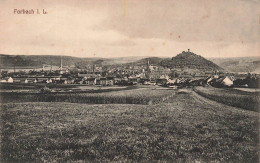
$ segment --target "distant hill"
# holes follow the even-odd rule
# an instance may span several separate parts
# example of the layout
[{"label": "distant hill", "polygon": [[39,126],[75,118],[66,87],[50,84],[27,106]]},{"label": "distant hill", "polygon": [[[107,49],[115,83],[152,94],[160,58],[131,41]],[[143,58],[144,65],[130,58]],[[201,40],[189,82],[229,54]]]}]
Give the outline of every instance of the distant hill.
[{"label": "distant hill", "polygon": [[104,65],[108,65],[123,64],[130,63],[138,61],[146,57],[144,56],[134,56],[130,57],[124,57],[108,58],[104,59],[103,63],[101,64]]},{"label": "distant hill", "polygon": [[241,72],[248,73],[246,72],[255,73],[260,73],[260,57],[238,57],[236,58],[209,58],[209,60],[210,60],[222,67],[226,70],[230,72]]},{"label": "distant hill", "polygon": [[[166,67],[171,68],[190,69],[199,71],[204,70],[210,71],[215,70],[222,70],[232,72],[243,72],[260,73],[260,57],[252,57],[230,58],[210,58],[206,59],[198,55],[191,52],[185,52],[185,51],[172,58],[150,57],[138,56],[128,57],[106,58],[81,58],[69,56],[62,56],[63,66],[75,66],[78,68],[84,68],[88,65],[113,65],[115,66],[125,64],[137,65],[139,66],[143,65],[147,65],[147,61],[149,57],[150,65],[154,65]],[[0,54],[0,68],[11,68],[15,65],[17,67],[29,68],[36,67],[42,67],[43,64],[58,66],[60,65],[60,60],[61,56],[45,55],[10,55]]]},{"label": "distant hill", "polygon": [[[39,56],[33,55],[0,55],[0,64],[2,68],[11,67],[12,67],[15,65],[17,67],[42,67],[43,63],[44,64],[59,66],[60,64],[60,62],[61,56],[43,55]],[[85,62],[92,62],[99,59],[88,58],[88,59],[66,56],[62,56],[62,61],[64,66],[68,66],[75,65],[76,63],[84,61]]]},{"label": "distant hill", "polygon": [[154,57],[147,57],[149,58],[144,58],[136,61],[134,62],[126,63],[127,65],[142,66],[146,66],[148,62],[149,59],[149,63],[150,65],[154,65],[156,66],[160,65],[161,61],[166,58]]},{"label": "distant hill", "polygon": [[171,68],[182,69],[196,69],[202,71],[217,71],[215,70],[221,71],[224,69],[211,61],[208,60],[192,52],[187,51],[183,51],[183,52],[174,57],[170,59],[166,59],[162,60],[160,64],[165,67]]},{"label": "distant hill", "polygon": [[[36,67],[42,67],[43,64],[58,66],[60,65],[60,62],[61,56],[47,55],[10,55],[0,54],[0,64],[1,68],[9,68],[14,66],[19,67],[27,68]],[[91,64],[100,65],[105,65],[122,64],[130,62],[134,62],[143,58],[145,57],[128,57],[112,58],[106,59],[108,58],[81,58],[69,56],[62,56],[62,60],[63,66],[75,66],[79,68],[83,68],[87,65],[93,65]]]}]

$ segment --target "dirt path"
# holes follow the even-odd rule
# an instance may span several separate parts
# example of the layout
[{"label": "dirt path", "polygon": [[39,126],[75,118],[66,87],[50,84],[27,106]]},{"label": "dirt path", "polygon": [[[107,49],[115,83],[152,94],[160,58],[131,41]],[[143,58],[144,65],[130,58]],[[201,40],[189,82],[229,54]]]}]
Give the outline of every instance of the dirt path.
[{"label": "dirt path", "polygon": [[[221,107],[219,108],[224,107],[230,107],[232,106],[228,106],[224,104],[222,104],[217,102],[206,98],[200,95],[193,91],[190,92],[193,98],[200,103],[204,103],[203,104],[205,103],[211,106],[217,107]],[[236,109],[238,109],[237,107]]]}]

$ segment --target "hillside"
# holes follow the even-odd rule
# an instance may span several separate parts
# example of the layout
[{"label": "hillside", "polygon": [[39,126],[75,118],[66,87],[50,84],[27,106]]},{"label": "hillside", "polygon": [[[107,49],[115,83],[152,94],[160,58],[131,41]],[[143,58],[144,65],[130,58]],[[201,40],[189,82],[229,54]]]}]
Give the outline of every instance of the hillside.
[{"label": "hillside", "polygon": [[150,65],[154,65],[156,66],[160,65],[161,61],[165,58],[155,57],[147,57],[149,58],[144,58],[136,61],[134,62],[126,63],[127,65],[142,66],[146,66],[148,62],[149,59],[149,63]]},{"label": "hillside", "polygon": [[178,68],[182,69],[186,68],[191,69],[195,69],[207,71],[223,70],[224,69],[211,61],[208,60],[194,53],[187,51],[188,52],[184,51],[183,52],[179,54],[171,59],[166,59],[162,60],[160,64],[165,67],[172,68]]},{"label": "hillside", "polygon": [[247,72],[256,73],[260,73],[260,57],[239,57],[235,58],[212,58],[208,59],[215,63],[222,67],[228,71],[233,72]]},{"label": "hillside", "polygon": [[[199,70],[223,70],[231,72],[243,72],[260,73],[260,57],[251,57],[229,58],[208,58],[206,59],[198,55],[191,52],[185,52],[185,51],[172,58],[149,57],[149,61],[150,65],[165,66],[163,67],[174,68],[188,69]],[[106,58],[81,58],[69,56],[62,56],[63,66],[75,66],[78,68],[84,68],[88,65],[93,65],[91,64],[100,65],[111,65],[117,66],[123,64],[135,65],[142,66],[147,64],[148,57],[140,56],[128,57]],[[43,64],[59,66],[60,64],[60,56],[46,55],[40,55],[42,56],[34,55],[8,55],[0,54],[0,64],[1,68],[9,68],[14,66],[14,63],[18,67],[28,68],[35,67],[42,67]]]},{"label": "hillside", "polygon": [[[42,56],[36,55],[8,55],[0,54],[0,62],[1,68],[9,68],[14,66],[19,67],[27,68],[30,67],[42,67],[43,64],[59,66],[60,62],[61,56],[46,55],[40,55]],[[145,57],[130,57],[110,58],[81,58],[69,56],[62,56],[62,60],[63,66],[75,66],[79,68],[83,68],[87,65],[93,65],[91,64],[100,65],[105,65],[122,64],[132,62],[134,62],[143,58]]]},{"label": "hillside", "polygon": [[[15,63],[16,68],[17,67],[42,67],[43,63],[44,64],[59,66],[60,64],[60,62],[61,56],[42,55],[41,56],[31,55],[30,56],[26,55],[0,55],[0,64],[2,68],[13,67]],[[64,66],[67,66],[76,65],[76,63],[85,62],[92,62],[96,60],[98,60],[98,58],[80,58],[68,56],[62,56],[62,62]]]}]

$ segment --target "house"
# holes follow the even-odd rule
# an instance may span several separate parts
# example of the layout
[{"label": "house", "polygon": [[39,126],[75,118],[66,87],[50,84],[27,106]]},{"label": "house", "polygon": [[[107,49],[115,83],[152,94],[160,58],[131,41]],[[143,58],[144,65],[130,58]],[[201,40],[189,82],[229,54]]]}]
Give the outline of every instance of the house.
[{"label": "house", "polygon": [[21,79],[21,83],[27,83],[25,84],[30,83],[37,83],[37,80],[32,78],[27,78],[22,80]]},{"label": "house", "polygon": [[68,83],[67,79],[61,79],[54,82],[57,82],[55,83],[62,84],[68,84]]},{"label": "house", "polygon": [[233,85],[233,81],[231,77],[229,76],[227,76],[223,78],[221,84],[225,85],[223,86],[228,86],[229,87]]},{"label": "house", "polygon": [[5,83],[8,82],[4,79],[1,79],[0,82],[1,83]]},{"label": "house", "polygon": [[83,84],[83,78],[78,78],[74,80],[74,83],[77,84]]},{"label": "house", "polygon": [[167,79],[163,78],[158,78],[160,79],[156,79],[156,84],[159,85],[166,85],[167,83]]},{"label": "house", "polygon": [[33,83],[37,83],[38,82],[37,79],[32,80]]},{"label": "house", "polygon": [[48,83],[52,83],[53,82],[52,79],[48,79],[46,82],[48,85]]},{"label": "house", "polygon": [[114,84],[118,84],[122,81],[121,80],[120,78],[114,78]]},{"label": "house", "polygon": [[25,84],[29,83],[29,81],[26,77],[26,79],[21,79],[20,81],[21,83],[25,83]]},{"label": "house", "polygon": [[148,81],[150,80],[146,81],[145,80],[144,85],[156,85],[156,82],[154,81]]},{"label": "house", "polygon": [[75,80],[73,79],[67,79],[66,82],[67,80],[67,84],[74,84]]},{"label": "house", "polygon": [[137,84],[137,78],[135,77],[129,77],[128,80],[129,83],[133,84]]},{"label": "house", "polygon": [[139,73],[141,74],[137,74],[136,77],[139,78],[145,78],[145,73]]},{"label": "house", "polygon": [[170,85],[174,85],[176,80],[168,79],[167,84]]},{"label": "house", "polygon": [[169,77],[168,75],[162,75],[161,74],[160,79],[167,79],[168,81]]},{"label": "house", "polygon": [[114,85],[114,77],[107,77],[106,84],[107,85]]},{"label": "house", "polygon": [[7,83],[13,83],[14,81],[12,77],[8,77],[10,78],[7,78],[6,82],[7,80]]},{"label": "house", "polygon": [[99,76],[95,74],[85,73],[78,73],[78,77],[81,78],[85,77],[88,78],[92,78],[97,77]]},{"label": "house", "polygon": [[87,85],[95,85],[96,83],[96,78],[89,78],[85,81]]},{"label": "house", "polygon": [[49,78],[36,78],[37,84],[38,82],[41,83],[46,83],[48,79]]},{"label": "house", "polygon": [[233,86],[233,82],[231,78],[228,76],[223,76],[225,77],[221,77],[214,82],[213,81],[212,86],[219,87],[229,87]]},{"label": "house", "polygon": [[170,85],[175,85],[180,83],[182,81],[180,79],[176,78],[172,79],[168,79],[168,82],[166,82]]},{"label": "house", "polygon": [[206,83],[204,79],[199,79],[195,80],[192,80],[189,82],[191,86],[202,86],[206,84]]},{"label": "house", "polygon": [[209,82],[212,82],[214,78],[213,77],[209,77],[207,78],[206,79],[206,83],[209,84],[211,83]]},{"label": "house", "polygon": [[108,79],[104,78],[100,78],[100,85],[106,85],[106,80]]},{"label": "house", "polygon": [[100,78],[97,78],[96,81],[96,85],[100,85]]}]

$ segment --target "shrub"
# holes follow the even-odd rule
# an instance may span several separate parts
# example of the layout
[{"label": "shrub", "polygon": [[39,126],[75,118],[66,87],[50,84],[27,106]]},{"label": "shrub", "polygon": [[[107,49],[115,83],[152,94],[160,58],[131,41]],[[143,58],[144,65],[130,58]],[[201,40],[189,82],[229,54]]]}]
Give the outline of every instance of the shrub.
[{"label": "shrub", "polygon": [[49,92],[53,91],[49,88],[45,86],[46,87],[44,87],[40,89],[40,93],[45,93],[43,94],[47,93],[51,93]]}]

